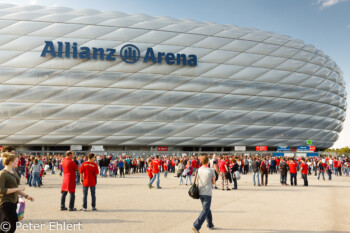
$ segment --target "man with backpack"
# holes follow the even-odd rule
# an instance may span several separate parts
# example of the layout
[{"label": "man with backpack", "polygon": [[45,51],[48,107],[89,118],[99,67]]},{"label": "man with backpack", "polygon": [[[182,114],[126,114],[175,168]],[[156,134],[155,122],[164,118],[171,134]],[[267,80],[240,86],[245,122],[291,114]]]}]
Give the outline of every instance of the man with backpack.
[{"label": "man with backpack", "polygon": [[262,161],[260,166],[261,178],[261,185],[264,185],[264,176],[265,178],[265,186],[267,186],[268,180],[269,164],[263,156],[263,161]]}]

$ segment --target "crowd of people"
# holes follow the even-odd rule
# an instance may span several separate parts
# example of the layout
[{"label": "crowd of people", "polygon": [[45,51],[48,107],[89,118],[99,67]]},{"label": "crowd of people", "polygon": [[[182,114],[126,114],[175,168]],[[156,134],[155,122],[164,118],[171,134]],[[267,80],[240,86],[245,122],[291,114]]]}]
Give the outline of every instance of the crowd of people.
[{"label": "crowd of people", "polygon": [[[350,170],[349,158],[337,158],[330,156],[320,158],[316,157],[305,158],[299,157],[292,158],[254,155],[250,156],[244,155],[209,155],[209,166],[215,170],[216,180],[214,188],[218,189],[217,182],[222,190],[230,190],[229,184],[233,183],[232,189],[237,189],[237,176],[243,175],[251,173],[253,184],[259,186],[268,184],[268,174],[281,173],[281,184],[287,185],[287,175],[288,171],[291,180],[290,185],[296,185],[296,177],[297,171],[301,170],[301,174],[310,175],[313,173],[319,179],[324,179],[332,180],[332,176],[349,176]],[[179,185],[192,185],[192,177],[201,165],[200,158],[196,155],[179,157],[162,155],[142,157],[103,155],[96,155],[95,162],[99,168],[99,176],[103,178],[109,177],[114,178],[118,177],[125,178],[126,175],[130,175],[138,173],[147,173],[150,179],[150,183],[149,187],[152,188],[153,179],[159,180],[159,173],[164,173],[165,179],[169,173],[175,173],[179,180]],[[43,178],[47,173],[63,175],[63,162],[66,156],[64,155],[33,155],[19,154],[18,164],[16,169],[20,177],[25,176],[27,185],[40,188],[43,184]],[[88,161],[88,156],[73,156],[72,159],[79,169],[84,162]],[[81,184],[79,171],[77,169],[76,174],[76,185]],[[0,158],[0,171],[5,167]],[[153,161],[158,161],[155,166]]]},{"label": "crowd of people", "polygon": [[[288,185],[287,178],[289,172],[290,180],[290,185],[297,186],[297,172],[300,171],[301,177],[304,181],[304,186],[308,186],[308,181],[307,177],[313,173],[319,178],[325,179],[325,172],[328,176],[328,180],[332,180],[332,173],[336,176],[342,176],[342,173],[349,177],[350,164],[348,158],[334,158],[330,156],[321,158],[315,157],[306,158],[302,157],[292,157],[288,158],[284,157],[262,156],[255,155],[251,156],[238,156],[222,155],[218,156],[214,154],[209,159],[209,167],[214,169],[215,173],[215,182],[212,188],[218,189],[217,183],[219,183],[222,190],[231,190],[228,183],[233,183],[232,189],[235,190],[239,187],[236,181],[240,179],[240,174],[244,174],[252,173],[252,179],[254,186],[266,186],[268,183],[268,176],[275,173],[280,173],[280,179],[281,185]],[[165,156],[157,156],[153,159],[147,158],[146,162],[147,170],[150,180],[148,187],[151,188],[155,179],[157,179],[157,188],[160,188],[159,183],[159,173],[165,171],[164,176],[166,177],[168,172],[174,172],[179,180],[179,185],[182,185],[185,179],[185,184],[192,184],[192,177],[197,169],[202,165],[198,156],[187,156],[178,158],[175,156],[171,157]]]},{"label": "crowd of people", "polygon": [[[73,152],[69,151],[64,155],[31,155],[23,154],[15,155],[13,147],[3,147],[0,162],[0,197],[0,211],[3,221],[15,222],[13,208],[20,194],[30,200],[35,200],[23,192],[24,188],[18,188],[20,178],[25,177],[27,186],[38,188],[43,186],[43,178],[47,173],[56,174],[63,176],[61,192],[61,211],[77,211],[74,207],[76,185],[83,185],[83,205],[81,210],[86,211],[87,207],[87,199],[89,188],[91,195],[91,205],[93,211],[97,210],[96,205],[95,187],[97,183],[97,178],[122,178],[139,173],[145,173],[149,176],[148,188],[152,190],[155,180],[157,189],[161,189],[160,182],[160,176],[167,178],[170,173],[178,179],[178,185],[191,185],[195,182],[200,183],[200,188],[204,194],[200,198],[204,209],[194,224],[194,232],[198,231],[205,218],[207,218],[209,228],[213,227],[210,206],[212,189],[220,189],[225,191],[238,189],[238,181],[242,175],[251,175],[252,185],[257,186],[268,186],[268,177],[272,174],[280,174],[280,184],[284,186],[290,185],[297,186],[298,170],[305,186],[309,186],[307,177],[314,174],[318,179],[332,180],[332,176],[349,176],[350,167],[349,158],[326,156],[328,157],[280,157],[252,155],[208,155],[173,156],[161,155],[142,157],[135,157],[124,155],[117,156],[109,155],[97,155],[90,153],[86,156],[74,156]],[[65,203],[68,192],[70,197],[68,208]],[[192,179],[197,173],[199,177],[205,177],[205,179]],[[6,187],[7,180],[11,180],[11,187]]]}]

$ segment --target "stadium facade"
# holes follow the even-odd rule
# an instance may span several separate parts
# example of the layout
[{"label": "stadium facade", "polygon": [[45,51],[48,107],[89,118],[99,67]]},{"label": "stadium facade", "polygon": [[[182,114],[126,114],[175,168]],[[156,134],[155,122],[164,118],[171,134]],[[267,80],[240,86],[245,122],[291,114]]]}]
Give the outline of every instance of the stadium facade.
[{"label": "stadium facade", "polygon": [[164,146],[179,148],[190,146],[208,147],[259,146],[303,146],[310,139],[317,148],[329,148],[336,141],[345,119],[346,103],[345,83],[340,68],[326,55],[312,45],[275,33],[227,25],[137,14],[131,15],[119,12],[102,12],[94,10],[77,10],[61,7],[1,5],[0,22],[0,144],[22,145],[27,147],[39,145]]}]

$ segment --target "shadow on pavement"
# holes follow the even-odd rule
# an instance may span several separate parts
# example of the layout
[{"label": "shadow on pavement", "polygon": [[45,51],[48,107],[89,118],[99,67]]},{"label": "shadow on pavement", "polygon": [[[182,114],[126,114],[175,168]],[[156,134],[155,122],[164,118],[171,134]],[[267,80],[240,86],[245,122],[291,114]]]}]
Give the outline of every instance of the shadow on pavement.
[{"label": "shadow on pavement", "polygon": [[28,219],[26,220],[25,220],[20,221],[24,224],[28,223],[37,224],[47,224],[51,222],[57,222],[61,223],[63,222],[75,224],[75,223],[88,224],[97,224],[95,223],[101,224],[106,223],[104,224],[113,223],[140,223],[143,221],[130,221],[115,219],[69,219],[65,220],[59,219]]},{"label": "shadow on pavement", "polygon": [[[157,209],[153,210],[147,210],[129,209],[113,209],[109,210],[100,210],[97,212],[109,212],[134,213],[147,213],[151,212],[158,213],[200,213],[200,211],[198,210],[166,210],[162,209],[162,210]],[[245,211],[212,211],[212,213],[245,213]]]},{"label": "shadow on pavement", "polygon": [[221,231],[240,232],[249,232],[268,233],[345,233],[349,231],[346,231],[310,231],[304,230],[306,231],[294,230],[282,230],[264,229],[247,229],[229,228],[225,228],[215,227],[214,231]]}]

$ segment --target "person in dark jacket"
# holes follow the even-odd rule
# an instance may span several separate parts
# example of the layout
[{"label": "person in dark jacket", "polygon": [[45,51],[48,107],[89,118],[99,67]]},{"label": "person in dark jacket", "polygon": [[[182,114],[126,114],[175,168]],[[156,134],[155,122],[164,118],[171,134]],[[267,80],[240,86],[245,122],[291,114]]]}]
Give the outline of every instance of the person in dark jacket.
[{"label": "person in dark jacket", "polygon": [[260,185],[259,171],[260,169],[260,163],[257,156],[255,157],[254,158],[252,163],[253,177],[253,182],[255,187],[256,184],[255,177],[257,177],[257,183],[259,187]]},{"label": "person in dark jacket", "polygon": [[107,177],[107,169],[110,162],[110,159],[106,157],[108,156],[104,155],[103,158],[102,160],[101,158],[100,164],[99,164],[101,168],[102,172],[102,177]]},{"label": "person in dark jacket", "polygon": [[[269,164],[264,157],[263,157],[262,161],[260,165],[261,181],[261,185],[263,185],[267,186],[268,181],[269,165]],[[265,178],[265,184],[264,181],[264,176]]]},{"label": "person in dark jacket", "polygon": [[233,179],[232,178],[233,182],[234,186],[233,185],[233,190],[237,190],[237,179],[235,175],[235,172],[239,170],[239,166],[236,160],[232,158],[232,161],[233,165],[231,169],[231,171]]},{"label": "person in dark jacket", "polygon": [[281,177],[281,184],[287,186],[288,184],[286,182],[287,180],[288,166],[284,159],[285,158],[282,158],[279,167],[280,165]]}]

